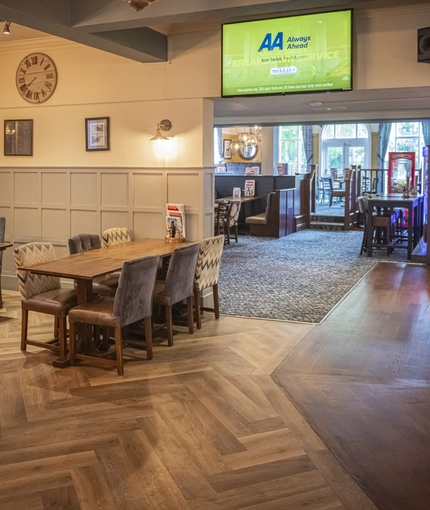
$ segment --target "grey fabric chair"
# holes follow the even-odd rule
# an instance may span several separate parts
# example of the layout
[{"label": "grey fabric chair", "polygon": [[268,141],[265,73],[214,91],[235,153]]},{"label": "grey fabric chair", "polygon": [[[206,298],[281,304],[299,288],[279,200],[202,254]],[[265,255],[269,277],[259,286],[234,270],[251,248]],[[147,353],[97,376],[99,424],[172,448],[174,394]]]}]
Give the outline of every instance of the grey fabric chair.
[{"label": "grey fabric chair", "polygon": [[[218,285],[220,266],[224,245],[224,235],[220,235],[205,239],[201,242],[198,260],[196,269],[194,285],[194,300],[196,324],[198,329],[201,329],[201,310],[206,310],[214,312],[216,320],[219,318],[219,306]],[[204,290],[212,287],[213,293],[213,298],[214,308],[203,308],[200,306],[202,298],[202,294]]]},{"label": "grey fabric chair", "polygon": [[[68,245],[70,255],[102,248],[101,247],[101,240],[99,234],[80,234],[75,236],[74,236],[68,240]],[[104,276],[94,279],[93,284],[93,291],[99,294],[109,296],[113,296],[118,286],[119,274],[116,273]]]},{"label": "grey fabric chair", "polygon": [[[28,344],[40,347],[44,347],[59,352],[60,358],[66,359],[67,345],[67,316],[69,312],[78,302],[75,290],[61,289],[60,278],[34,274],[17,268],[24,266],[28,266],[51,260],[56,258],[54,247],[49,243],[29,243],[14,249],[14,256],[21,299],[22,318],[21,335],[21,350],[25,351]],[[46,342],[27,339],[28,321],[28,311],[30,311],[53,315],[55,319],[54,326],[54,339]]]},{"label": "grey fabric chair", "polygon": [[193,309],[194,295],[194,282],[196,267],[200,249],[200,243],[195,243],[175,250],[172,255],[167,273],[165,282],[157,282],[155,290],[154,302],[165,307],[168,345],[173,346],[173,328],[172,305],[187,299],[188,330],[191,335],[194,331]]},{"label": "grey fabric chair", "polygon": [[[116,365],[118,375],[123,375],[123,327],[142,321],[145,323],[145,335],[147,358],[152,360],[152,310],[154,289],[159,261],[159,255],[148,257],[125,262],[120,275],[118,288],[114,298],[110,297],[102,297],[98,300],[80,305],[69,312],[70,333],[70,342],[69,359],[70,365],[74,366],[76,358],[87,360],[107,366]],[[116,360],[114,361],[103,357],[91,356],[85,353],[76,353],[76,323],[90,324],[96,326],[115,329],[115,342]]]},{"label": "grey fabric chair", "polygon": [[[6,218],[4,217],[0,217],[0,243],[4,243],[5,232],[5,228]],[[1,280],[2,268],[2,264],[3,252],[4,251],[0,250],[0,278]],[[1,283],[0,286],[0,309],[2,306],[2,302],[3,304],[1,289]]]}]

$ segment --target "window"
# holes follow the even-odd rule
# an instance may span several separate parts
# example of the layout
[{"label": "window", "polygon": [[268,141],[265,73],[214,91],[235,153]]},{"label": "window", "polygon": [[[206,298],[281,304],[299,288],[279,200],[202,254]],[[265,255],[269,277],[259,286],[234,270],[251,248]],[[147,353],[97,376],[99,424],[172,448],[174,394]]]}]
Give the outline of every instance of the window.
[{"label": "window", "polygon": [[280,126],[278,140],[279,140],[278,155],[278,163],[288,163],[288,174],[299,173],[303,173],[307,171],[306,158],[302,134],[302,126]]},{"label": "window", "polygon": [[392,123],[392,125],[388,147],[385,159],[385,168],[388,168],[388,152],[415,152],[415,169],[421,168],[422,162],[422,148],[424,144],[420,122],[403,122],[401,123]]},{"label": "window", "polygon": [[351,168],[352,165],[360,165],[364,168],[370,168],[370,160],[371,140],[369,127],[365,124],[340,124],[338,125],[329,125],[325,126],[322,132],[321,154],[319,170],[321,176],[326,176],[330,174],[330,169],[336,169],[338,174],[342,175],[345,168]]}]

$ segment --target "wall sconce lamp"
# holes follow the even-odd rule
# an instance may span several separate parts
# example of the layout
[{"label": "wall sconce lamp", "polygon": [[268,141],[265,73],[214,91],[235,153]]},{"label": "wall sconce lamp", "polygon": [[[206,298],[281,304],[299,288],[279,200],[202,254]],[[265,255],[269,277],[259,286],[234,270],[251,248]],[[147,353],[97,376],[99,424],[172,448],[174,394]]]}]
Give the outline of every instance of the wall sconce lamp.
[{"label": "wall sconce lamp", "polygon": [[0,20],[1,21],[5,21],[4,29],[3,30],[3,34],[8,35],[10,35],[11,31],[10,33],[10,22],[5,20]]},{"label": "wall sconce lamp", "polygon": [[156,135],[149,140],[151,141],[167,141],[170,139],[169,138],[165,136],[160,132],[162,131],[166,132],[170,130],[171,128],[171,123],[169,120],[165,119],[158,123],[155,134]]}]

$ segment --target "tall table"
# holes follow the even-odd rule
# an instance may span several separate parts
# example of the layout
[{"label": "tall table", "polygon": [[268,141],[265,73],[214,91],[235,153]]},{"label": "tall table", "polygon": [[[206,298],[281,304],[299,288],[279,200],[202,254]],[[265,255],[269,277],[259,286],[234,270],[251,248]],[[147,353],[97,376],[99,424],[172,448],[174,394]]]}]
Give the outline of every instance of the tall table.
[{"label": "tall table", "polygon": [[407,249],[407,259],[411,259],[413,249],[417,244],[422,234],[423,222],[424,195],[420,195],[412,196],[408,198],[404,198],[402,194],[390,194],[368,199],[368,206],[369,210],[368,217],[367,244],[367,252],[368,258],[372,256],[373,220],[372,211],[376,208],[387,208],[391,209],[398,208],[406,209],[408,211],[407,242],[406,246],[397,245],[396,248],[403,248]]},{"label": "tall table", "polygon": [[[97,249],[52,260],[30,266],[23,266],[19,268],[37,274],[60,277],[61,278],[74,279],[76,283],[78,305],[92,300],[92,285],[93,279],[122,269],[124,262],[138,258],[154,255],[166,256],[172,254],[176,248],[190,244],[189,242],[168,242],[164,240],[147,238],[106,248]],[[58,359],[53,364],[57,367],[64,367],[68,365],[68,359]]]},{"label": "tall table", "polygon": [[[7,242],[4,242],[0,243],[0,252],[1,252],[8,248],[13,246],[12,243]],[[0,261],[0,309],[3,308],[2,294],[1,291],[1,259]]]}]

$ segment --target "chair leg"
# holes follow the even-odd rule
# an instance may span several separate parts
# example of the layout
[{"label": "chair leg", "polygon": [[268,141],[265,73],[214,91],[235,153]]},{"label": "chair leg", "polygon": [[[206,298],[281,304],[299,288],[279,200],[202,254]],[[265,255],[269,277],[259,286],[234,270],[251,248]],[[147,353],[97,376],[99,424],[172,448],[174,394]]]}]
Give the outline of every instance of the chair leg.
[{"label": "chair leg", "polygon": [[192,295],[187,298],[187,306],[188,326],[189,334],[193,334],[194,332],[194,323],[193,312],[194,296]]},{"label": "chair leg", "polygon": [[69,322],[69,365],[74,367],[75,363],[75,358],[76,338],[76,334],[75,323],[70,321]]},{"label": "chair leg", "polygon": [[237,244],[238,241],[238,224],[237,224],[234,226],[235,230],[235,240]]},{"label": "chair leg", "polygon": [[59,339],[60,335],[60,321],[59,317],[55,316],[54,319],[54,339]]},{"label": "chair leg", "polygon": [[145,337],[146,345],[147,359],[151,360],[153,359],[152,338],[152,318],[147,316],[144,320],[145,324]]},{"label": "chair leg", "polygon": [[201,294],[199,290],[195,289],[194,292],[194,299],[195,317],[196,325],[197,329],[201,329],[201,304],[200,302],[201,298]]},{"label": "chair leg", "polygon": [[122,328],[120,327],[116,328],[115,329],[115,343],[116,353],[117,371],[118,375],[122,376],[124,372],[123,367],[123,349]]},{"label": "chair leg", "polygon": [[213,296],[214,308],[215,318],[218,319],[219,319],[220,314],[219,313],[219,299],[218,288],[218,284],[214,284],[213,287]]},{"label": "chair leg", "polygon": [[22,312],[21,339],[21,349],[22,351],[26,351],[27,330],[28,330],[28,310],[22,308]]},{"label": "chair leg", "polygon": [[65,317],[56,318],[58,317],[55,318],[58,319],[59,331],[59,359],[62,360],[66,360],[67,356],[67,318]]},{"label": "chair leg", "polygon": [[173,346],[173,326],[172,311],[172,307],[168,305],[165,306],[166,319],[167,337],[169,346]]}]

